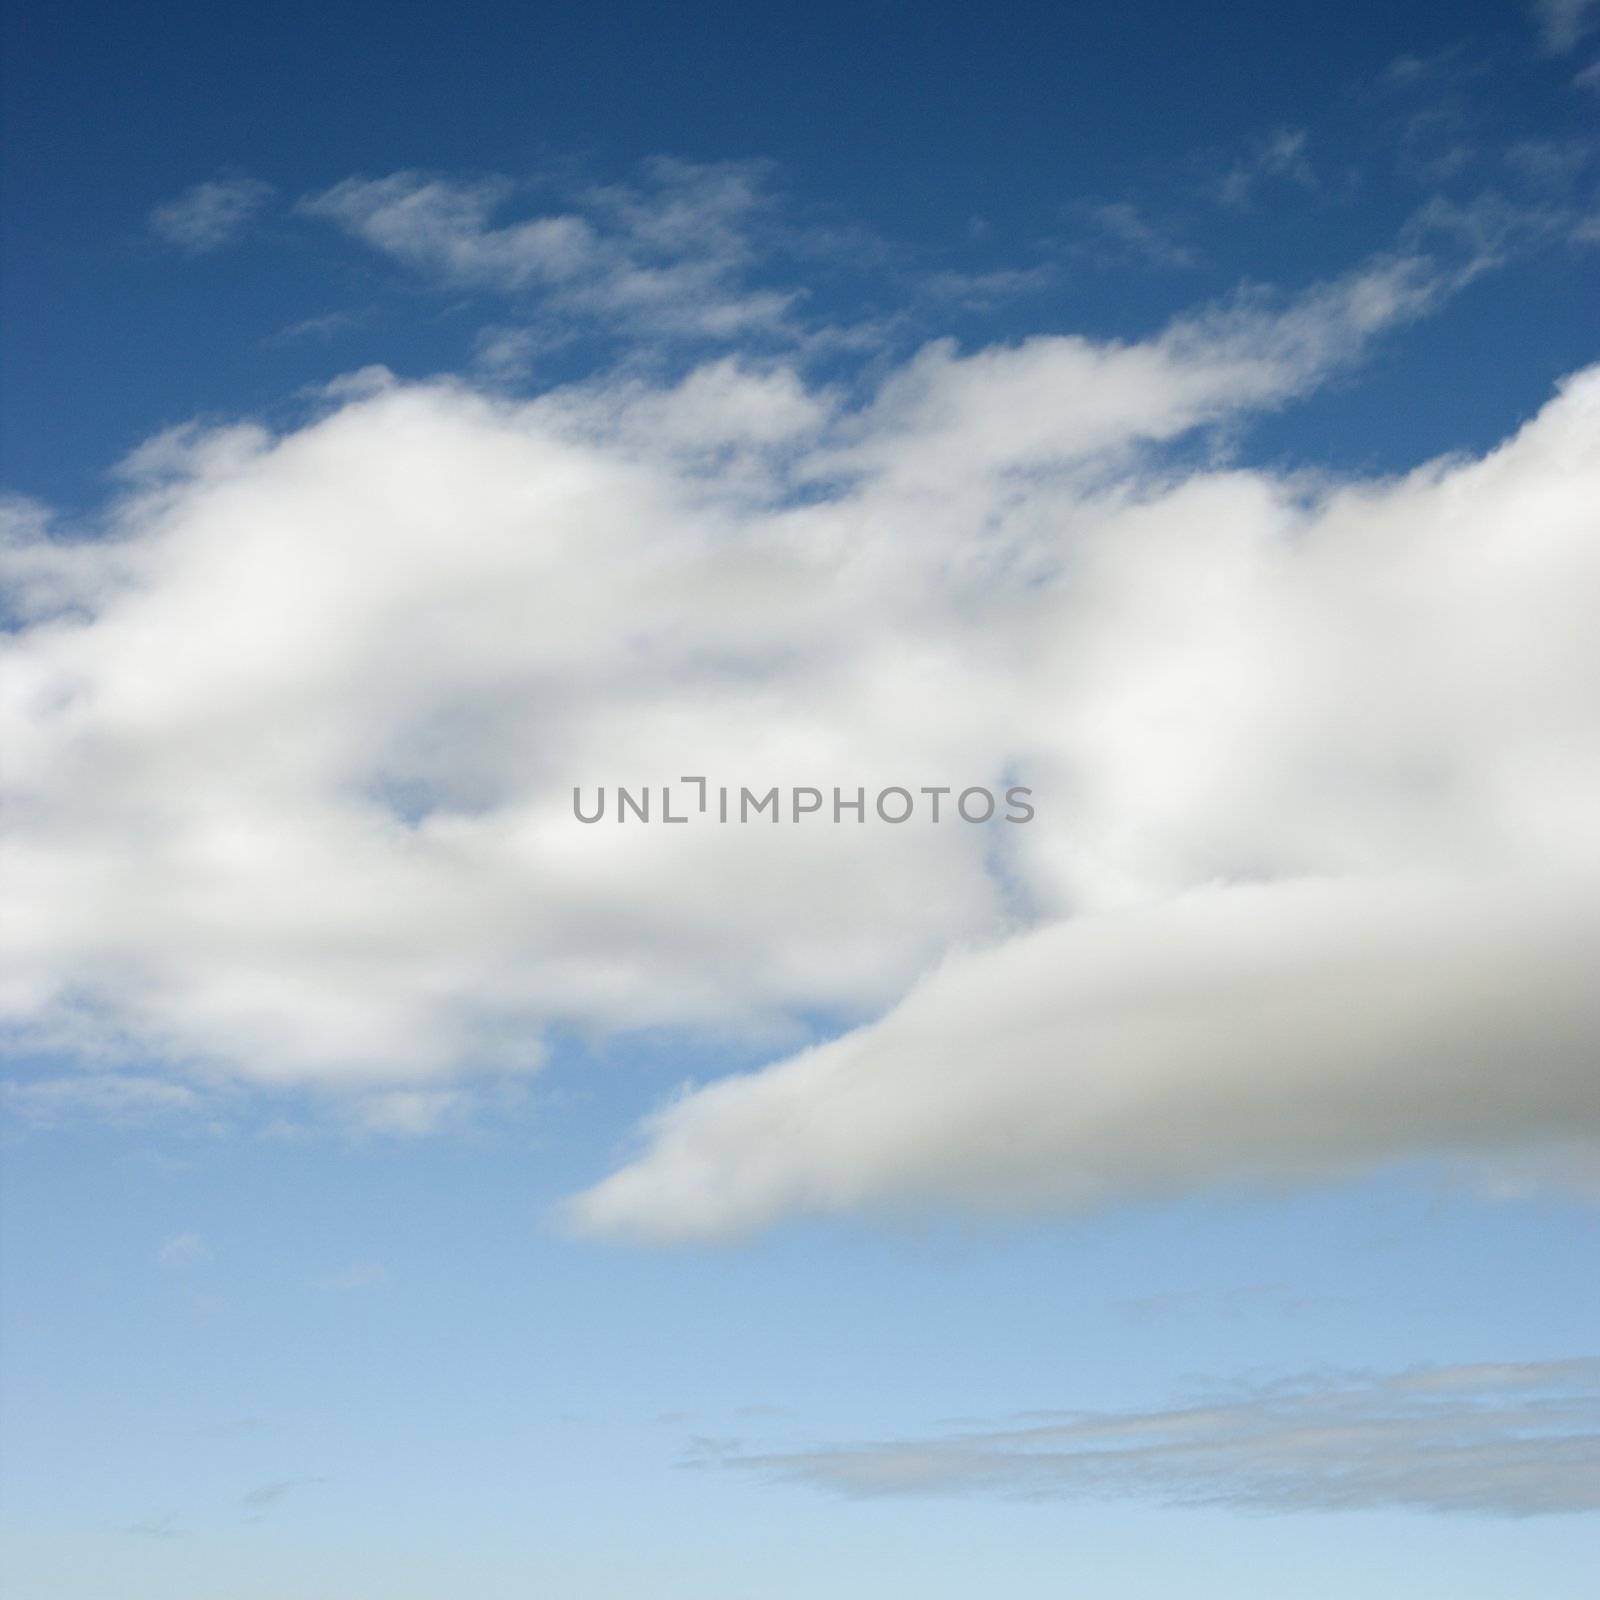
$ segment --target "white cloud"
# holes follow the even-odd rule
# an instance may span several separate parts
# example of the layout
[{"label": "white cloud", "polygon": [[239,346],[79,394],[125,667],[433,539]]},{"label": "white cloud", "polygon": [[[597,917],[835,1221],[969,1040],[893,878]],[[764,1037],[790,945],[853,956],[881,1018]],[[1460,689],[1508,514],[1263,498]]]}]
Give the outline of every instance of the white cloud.
[{"label": "white cloud", "polygon": [[1267,181],[1287,182],[1308,190],[1317,188],[1316,175],[1306,154],[1308,136],[1304,129],[1279,129],[1259,140],[1249,154],[1232,165],[1217,186],[1218,197],[1229,206],[1244,206],[1250,203],[1260,186]]},{"label": "white cloud", "polygon": [[1595,0],[1533,0],[1533,10],[1541,42],[1545,50],[1553,54],[1564,54],[1572,51],[1595,23]]},{"label": "white cloud", "polygon": [[0,1095],[7,1106],[31,1122],[49,1126],[78,1114],[109,1122],[136,1122],[198,1110],[202,1101],[193,1088],[159,1077],[124,1071],[110,1070],[0,1084]]},{"label": "white cloud", "polygon": [[661,1241],[727,1236],[794,1214],[933,1204],[992,1211],[1087,1207],[1245,1181],[1276,1183],[1337,1175],[1426,1151],[1493,1151],[1600,1136],[1592,1067],[1600,1020],[1590,954],[1600,941],[1596,885],[1555,879],[1467,885],[1387,876],[1196,889],[1145,909],[1082,915],[947,963],[880,1022],[765,1071],[701,1089],[655,1119],[644,1156],[581,1199],[575,1215],[586,1228]]},{"label": "white cloud", "polygon": [[372,247],[445,284],[534,296],[545,311],[572,319],[598,319],[613,331],[719,340],[785,332],[793,293],[751,286],[743,280],[755,263],[752,236],[766,209],[761,167],[746,162],[703,165],[660,159],[647,163],[639,185],[598,187],[573,198],[569,209],[499,224],[493,218],[517,202],[517,186],[501,179],[465,184],[404,171],[378,180],[350,179],[301,203],[302,213],[334,222]]},{"label": "white cloud", "polygon": [[923,290],[936,300],[952,302],[976,310],[986,309],[1016,298],[1040,293],[1054,287],[1059,281],[1059,270],[1053,263],[1043,263],[1029,268],[1004,268],[987,271],[944,270],[929,275],[922,283]]},{"label": "white cloud", "polygon": [[802,1483],[855,1497],[898,1495],[991,1495],[1032,1500],[1136,1498],[1168,1505],[1221,1506],[1280,1513],[1394,1509],[1510,1517],[1600,1511],[1600,1361],[1581,1360],[1429,1368],[1336,1380],[1321,1377],[1215,1396],[1178,1408],[1151,1412],[1073,1413],[996,1428],[835,1448],[746,1454],[725,1442],[692,1458],[695,1464],[756,1473],[772,1481]]},{"label": "white cloud", "polygon": [[406,172],[378,180],[349,179],[301,205],[308,214],[334,219],[375,247],[407,263],[462,283],[517,288],[534,281],[557,282],[583,273],[598,248],[591,225],[575,216],[545,217],[498,229],[490,226],[490,213],[508,196],[510,186],[502,182],[459,185]]},{"label": "white cloud", "polygon": [[250,178],[236,177],[198,183],[176,198],[156,207],[149,216],[150,228],[163,239],[191,254],[206,254],[234,241],[274,193],[271,186]]},{"label": "white cloud", "polygon": [[1007,647],[1021,663],[1011,756],[1042,796],[1061,797],[1022,836],[1009,869],[1033,894],[1039,925],[975,953],[954,955],[881,1021],[777,1066],[694,1091],[653,1120],[641,1155],[574,1205],[581,1228],[659,1239],[728,1236],[794,1213],[955,1203],[992,1209],[1077,1206],[1240,1179],[1269,1181],[1347,1171],[1410,1155],[1600,1141],[1593,1077],[1600,1017],[1585,961],[1600,932],[1600,830],[1585,797],[1600,778],[1600,658],[1580,600],[1600,579],[1591,508],[1600,497],[1600,373],[1588,373],[1504,448],[1480,462],[1444,463],[1394,483],[1349,487],[1306,506],[1255,474],[1206,473],[1130,505],[1080,507],[1069,558],[1013,609]]},{"label": "white cloud", "polygon": [[[0,737],[7,751],[6,1020],[22,1044],[183,1084],[293,1085],[350,1097],[357,1126],[418,1134],[463,1112],[468,1077],[537,1068],[550,1032],[669,1028],[783,1052],[816,1024],[876,1024],[819,1054],[688,1097],[636,1162],[580,1204],[590,1226],[671,1236],[729,1233],[795,1209],[947,1199],[1033,1204],[1113,1195],[1117,1139],[1141,1189],[1323,1169],[1487,1138],[1448,1103],[1491,1071],[1475,1054],[1448,1065],[1440,993],[1472,974],[1483,1039],[1500,1039],[1537,1000],[1548,1052],[1506,1087],[1499,1144],[1542,1142],[1568,1091],[1558,1030],[1586,1027],[1549,952],[1588,914],[1594,643],[1579,599],[1593,582],[1594,374],[1487,461],[1435,465],[1403,481],[1322,486],[1205,464],[1208,433],[1296,397],[1456,288],[1480,263],[1411,250],[1286,301],[1254,293],[1131,343],[1052,337],[965,352],[939,341],[857,389],[815,386],[792,361],[723,358],[666,383],[623,372],[521,401],[367,370],[324,395],[320,414],[279,437],[255,427],[176,430],[137,451],[94,539],[52,529],[38,506],[12,506]],[[541,282],[566,295],[569,262],[594,249],[606,295],[643,259],[734,258],[716,227],[751,204],[739,173],[663,170],[651,189],[591,196],[582,229],[490,224],[492,197],[407,181],[340,189],[334,210],[394,252],[461,281]],[[676,783],[686,772],[737,785],[1032,785],[1040,814],[1030,826],[590,827],[571,818],[573,786]],[[1364,1120],[1344,1073],[1381,1075],[1413,1032],[1425,1064]],[[1307,1130],[1275,1106],[1279,1048],[1328,1125]],[[1089,1047],[1145,1109],[1078,1096]],[[970,1155],[944,1153],[982,1085],[1000,1085]],[[1194,1106],[1208,1137],[1172,1155],[1150,1129]],[[1271,1005],[1274,973],[1323,1023],[1301,1039]],[[841,1062],[875,1115],[848,1128],[835,1103]],[[1093,1136],[1105,1145],[1076,1188],[1047,1180]],[[985,1010],[988,981],[1012,989],[1025,1034]],[[1161,1033],[1139,999],[1152,994],[1193,1029]],[[1243,1005],[1239,1052],[1225,1048],[1232,1000]],[[1163,942],[1196,951],[1187,985]]]}]

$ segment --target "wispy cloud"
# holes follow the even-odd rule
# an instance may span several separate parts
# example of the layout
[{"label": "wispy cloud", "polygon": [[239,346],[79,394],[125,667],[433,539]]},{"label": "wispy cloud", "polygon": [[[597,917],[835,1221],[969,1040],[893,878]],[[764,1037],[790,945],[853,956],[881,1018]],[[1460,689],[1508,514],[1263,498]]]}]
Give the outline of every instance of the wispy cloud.
[{"label": "wispy cloud", "polygon": [[1596,23],[1597,13],[1596,0],[1533,0],[1532,9],[1542,47],[1550,54],[1566,54],[1573,50]]},{"label": "wispy cloud", "polygon": [[158,1251],[157,1258],[163,1267],[180,1268],[201,1264],[212,1259],[213,1251],[203,1238],[196,1232],[185,1232],[170,1237],[163,1242]]},{"label": "wispy cloud", "polygon": [[178,1525],[176,1513],[137,1520],[124,1525],[119,1531],[136,1537],[165,1540],[183,1537],[183,1529]]},{"label": "wispy cloud", "polygon": [[198,255],[212,252],[236,240],[273,194],[272,186],[247,177],[233,177],[198,183],[174,199],[156,207],[149,215],[149,227],[161,238],[189,254]]},{"label": "wispy cloud", "polygon": [[1217,197],[1226,205],[1240,207],[1250,204],[1262,186],[1269,183],[1287,183],[1308,190],[1317,188],[1317,179],[1307,154],[1309,139],[1305,129],[1277,129],[1263,138],[1246,155],[1235,161],[1218,182],[1216,188]]},{"label": "wispy cloud", "polygon": [[240,1505],[248,1512],[261,1514],[279,1505],[299,1490],[318,1484],[324,1480],[314,1477],[279,1478],[262,1483],[252,1488],[241,1496]]},{"label": "wispy cloud", "polygon": [[660,158],[646,164],[636,184],[591,187],[568,197],[566,208],[499,221],[523,199],[519,186],[503,179],[464,183],[407,171],[378,179],[351,179],[301,202],[302,213],[334,222],[375,249],[445,284],[525,296],[553,314],[659,336],[721,340],[787,333],[795,292],[754,286],[746,280],[757,259],[751,237],[769,211],[762,166],[748,163],[704,165]]},{"label": "wispy cloud", "polygon": [[1182,1506],[1221,1506],[1276,1513],[1394,1510],[1509,1517],[1600,1511],[1600,1361],[1583,1360],[1420,1369],[1389,1376],[1317,1378],[1224,1394],[1166,1411],[1072,1412],[1037,1424],[885,1440],[854,1446],[752,1454],[725,1440],[699,1441],[690,1461],[859,1497],[899,1495],[990,1495],[1029,1500],[1130,1498]]},{"label": "wispy cloud", "polygon": [[203,1097],[189,1085],[148,1074],[92,1072],[0,1084],[0,1103],[25,1120],[40,1125],[52,1125],[78,1116],[114,1123],[143,1122],[162,1117],[197,1114],[204,1105]]},{"label": "wispy cloud", "polygon": [[311,316],[285,326],[270,336],[268,342],[276,344],[307,340],[327,342],[357,326],[363,319],[363,312],[342,310]]},{"label": "wispy cloud", "polygon": [[1088,206],[1082,213],[1096,237],[1095,243],[1102,252],[1111,252],[1125,259],[1134,259],[1160,268],[1186,268],[1196,265],[1199,256],[1189,247],[1178,243],[1163,229],[1158,227],[1137,205],[1124,201]]},{"label": "wispy cloud", "polygon": [[926,274],[921,283],[923,290],[938,300],[955,302],[971,308],[986,309],[1020,297],[1038,294],[1051,288],[1059,281],[1060,271],[1053,263],[1040,263],[1029,267],[966,271],[950,269]]}]

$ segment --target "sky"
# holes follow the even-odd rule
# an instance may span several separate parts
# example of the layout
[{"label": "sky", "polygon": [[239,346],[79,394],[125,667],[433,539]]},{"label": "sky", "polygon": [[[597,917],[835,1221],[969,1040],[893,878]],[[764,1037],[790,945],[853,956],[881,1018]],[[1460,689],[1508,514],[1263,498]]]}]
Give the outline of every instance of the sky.
[{"label": "sky", "polygon": [[123,7],[22,2],[6,21],[1,614],[0,1572],[18,1600],[375,1600],[842,1596],[1577,1600],[1600,1551],[1600,1082],[1600,645],[1600,7],[1588,0],[1468,5],[811,6]]}]

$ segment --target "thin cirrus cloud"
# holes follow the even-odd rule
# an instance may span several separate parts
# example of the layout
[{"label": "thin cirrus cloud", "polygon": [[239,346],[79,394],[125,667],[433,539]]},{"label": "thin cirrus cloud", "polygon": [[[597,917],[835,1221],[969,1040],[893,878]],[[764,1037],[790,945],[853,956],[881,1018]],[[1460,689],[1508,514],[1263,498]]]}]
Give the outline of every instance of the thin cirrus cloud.
[{"label": "thin cirrus cloud", "polygon": [[463,183],[407,171],[376,179],[352,178],[299,203],[302,215],[332,223],[379,252],[444,284],[535,297],[547,316],[558,314],[647,334],[719,340],[786,333],[794,292],[752,287],[743,280],[755,262],[751,237],[769,203],[762,187],[763,169],[755,163],[697,164],[662,158],[646,163],[639,183],[592,187],[566,208],[517,221],[495,221],[517,201],[517,186],[503,179]]},{"label": "thin cirrus cloud", "polygon": [[1167,1505],[1222,1506],[1271,1513],[1398,1509],[1483,1516],[1522,1517],[1600,1511],[1600,1360],[1481,1364],[1278,1384],[1167,1410],[1073,1413],[1002,1427],[823,1449],[747,1452],[726,1441],[691,1455],[692,1465],[743,1472],[859,1498],[914,1495],[973,1495],[1040,1500],[1139,1499]]},{"label": "thin cirrus cloud", "polygon": [[[9,822],[6,1023],[24,1046],[90,1067],[22,1090],[40,1116],[118,1100],[111,1060],[141,1063],[125,1101],[253,1087],[311,1093],[398,1135],[469,1115],[473,1087],[539,1067],[550,1033],[663,1029],[767,1050],[778,1065],[686,1092],[643,1129],[635,1157],[571,1205],[569,1221],[595,1234],[663,1240],[731,1237],[793,1214],[951,1205],[999,1210],[1091,1205],[1236,1181],[1292,1182],[1415,1154],[1525,1155],[1593,1141],[1596,1115],[1579,1069],[1600,1034],[1572,953],[1592,934],[1597,862],[1592,530],[1600,376],[1580,373],[1500,450],[1388,480],[1319,481],[1230,465],[1219,446],[1245,420],[1303,395],[1491,266],[1498,252],[1435,229],[1293,298],[1243,295],[1128,343],[1057,335],[964,350],[945,340],[829,384],[759,342],[666,379],[634,366],[526,399],[369,372],[335,387],[297,428],[181,428],[140,448],[95,529],[57,528],[39,506],[12,507],[2,716]],[[747,178],[663,169],[652,188],[602,192],[577,219],[495,224],[495,196],[411,178],[339,186],[313,205],[390,254],[451,281],[538,286],[560,305],[738,305],[753,227]],[[582,827],[570,812],[574,786],[672,784],[690,772],[739,786],[1030,785],[1039,815],[1027,826]],[[833,1044],[791,1055],[819,1016],[844,1031]],[[687,266],[663,300],[632,282]]]},{"label": "thin cirrus cloud", "polygon": [[175,198],[156,207],[149,215],[150,229],[162,239],[191,255],[209,254],[235,241],[273,196],[272,186],[249,177],[232,177],[198,183]]},{"label": "thin cirrus cloud", "polygon": [[164,1241],[157,1253],[158,1260],[162,1266],[181,1268],[202,1264],[212,1259],[212,1250],[198,1233],[186,1232],[171,1237]]},{"label": "thin cirrus cloud", "polygon": [[1596,0],[1533,0],[1533,13],[1541,44],[1551,54],[1569,54],[1596,24]]},{"label": "thin cirrus cloud", "polygon": [[1249,155],[1233,164],[1217,185],[1217,197],[1226,205],[1240,207],[1248,205],[1262,185],[1269,183],[1288,183],[1311,191],[1317,187],[1317,177],[1307,154],[1308,136],[1304,130],[1280,129],[1260,140]]}]

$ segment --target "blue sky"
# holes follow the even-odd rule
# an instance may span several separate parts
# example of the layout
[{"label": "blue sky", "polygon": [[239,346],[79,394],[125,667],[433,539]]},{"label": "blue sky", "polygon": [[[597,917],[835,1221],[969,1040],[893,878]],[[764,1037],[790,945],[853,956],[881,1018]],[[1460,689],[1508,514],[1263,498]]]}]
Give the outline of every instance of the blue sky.
[{"label": "blue sky", "polygon": [[[1087,243],[1083,207],[1136,205],[1196,258],[1189,268],[1132,272],[1114,248],[1082,260],[1037,296],[957,321],[953,331],[978,339],[1065,328],[1132,335],[1246,280],[1295,286],[1390,243],[1407,218],[1432,195],[1514,191],[1524,181],[1502,159],[1515,143],[1580,139],[1593,125],[1593,96],[1571,86],[1585,53],[1545,54],[1517,5],[1364,7],[1313,21],[1279,5],[1014,7],[998,21],[970,8],[813,7],[790,17],[717,4],[653,14],[632,6],[475,7],[469,25],[445,29],[426,7],[296,15],[292,8],[167,7],[159,20],[111,8],[16,7],[7,176],[11,289],[28,311],[8,324],[6,430],[17,487],[54,498],[76,495],[153,428],[206,414],[266,411],[343,364],[377,359],[407,374],[458,366],[483,309],[416,303],[361,258],[284,220],[282,203],[346,177],[416,168],[466,176],[567,172],[617,182],[650,156],[775,162],[775,184],[819,224],[868,233],[907,272],[1025,270]],[[1484,447],[1540,402],[1553,378],[1595,351],[1585,258],[1557,251],[1519,262],[1503,294],[1540,314],[1509,315],[1473,298],[1422,330],[1375,428],[1371,407],[1320,397],[1326,419],[1274,443],[1402,466],[1448,448]],[[280,202],[243,259],[227,251],[180,266],[147,237],[147,214],[160,200],[230,173],[277,186]],[[1268,174],[1247,206],[1215,207],[1208,193],[1281,131],[1304,132],[1317,187]],[[806,281],[819,302],[848,308],[862,286],[812,271]],[[287,329],[337,314],[363,319],[334,338],[283,338]],[[1435,170],[1460,146],[1476,157],[1456,172]],[[892,305],[904,286],[891,275],[874,299]],[[944,309],[922,331],[951,331]]]},{"label": "blue sky", "polygon": [[[1583,0],[1531,4],[1008,8],[638,6],[102,9],[22,4],[8,21],[3,587],[7,838],[3,1263],[4,1560],[12,1593],[43,1597],[975,1596],[1577,1597],[1594,1554],[1600,1018],[1583,954],[1600,931],[1593,595],[1600,479],[1600,10]],[[676,785],[689,774],[763,789],[1029,785],[1033,822],[577,824],[572,788]]]}]

